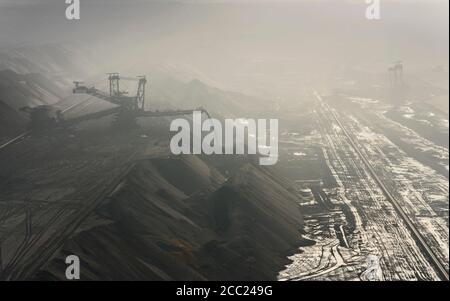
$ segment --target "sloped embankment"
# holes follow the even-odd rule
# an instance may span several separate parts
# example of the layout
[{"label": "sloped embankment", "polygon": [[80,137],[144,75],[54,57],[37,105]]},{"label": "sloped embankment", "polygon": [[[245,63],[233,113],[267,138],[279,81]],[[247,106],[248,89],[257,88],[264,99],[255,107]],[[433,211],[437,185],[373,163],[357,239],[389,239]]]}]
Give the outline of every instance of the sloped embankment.
[{"label": "sloped embankment", "polygon": [[0,142],[9,139],[18,134],[24,131],[28,120],[28,115],[20,111],[20,108],[27,106],[34,107],[39,105],[52,104],[62,99],[67,92],[52,82],[42,75],[37,73],[27,74],[18,74],[11,70],[0,70]]},{"label": "sloped embankment", "polygon": [[54,259],[36,277],[40,279],[64,279],[65,264],[63,258],[69,254],[75,254],[80,257],[82,268],[81,272],[83,280],[188,280],[241,279],[276,279],[276,274],[287,262],[286,257],[294,252],[302,243],[300,232],[302,218],[297,204],[298,199],[285,182],[276,178],[269,170],[249,163],[243,163],[230,178],[226,179],[220,170],[194,156],[153,159],[139,163],[127,176],[125,180],[102,206],[86,220],[75,235],[67,241],[64,247]]}]

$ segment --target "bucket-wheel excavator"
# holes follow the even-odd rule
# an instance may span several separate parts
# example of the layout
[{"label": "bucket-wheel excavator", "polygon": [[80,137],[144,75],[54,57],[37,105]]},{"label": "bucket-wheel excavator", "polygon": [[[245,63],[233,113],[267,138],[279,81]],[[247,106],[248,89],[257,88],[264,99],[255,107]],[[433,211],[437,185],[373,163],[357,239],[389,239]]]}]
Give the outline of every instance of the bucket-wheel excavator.
[{"label": "bucket-wheel excavator", "polygon": [[[115,116],[113,125],[119,128],[132,128],[137,126],[137,118],[142,117],[167,117],[192,114],[193,111],[200,111],[209,116],[208,112],[202,108],[198,108],[194,110],[181,110],[145,111],[145,100],[147,80],[145,76],[129,77],[123,77],[116,73],[108,73],[108,80],[109,92],[104,92],[93,87],[85,86],[83,82],[79,81],[74,81],[73,94],[87,94],[107,101],[115,106],[107,109],[86,114],[72,118],[67,118],[65,113],[68,109],[63,111],[54,109],[56,108],[46,105],[33,108],[25,107],[21,109],[30,115],[30,130],[40,130],[55,127],[69,127],[84,121],[97,119],[111,115]],[[121,80],[137,82],[137,87],[136,94],[132,96],[128,95],[128,92],[121,90]],[[75,107],[80,104],[75,104],[69,108]]]},{"label": "bucket-wheel excavator", "polygon": [[[79,93],[88,94],[107,101],[117,106],[116,107],[98,112],[88,114],[68,120],[61,120],[64,124],[69,125],[77,123],[82,121],[95,119],[110,115],[116,115],[114,125],[123,128],[127,128],[136,126],[136,119],[139,117],[166,117],[192,114],[193,111],[200,111],[209,116],[208,112],[202,108],[198,108],[194,110],[177,110],[155,111],[145,111],[145,102],[146,86],[147,80],[145,76],[129,77],[123,77],[116,73],[108,73],[109,93],[105,93],[93,87],[84,86],[82,82],[74,82],[75,86],[73,90],[74,95]],[[129,96],[127,92],[120,90],[120,86],[121,80],[136,81],[138,85],[136,95]]]}]

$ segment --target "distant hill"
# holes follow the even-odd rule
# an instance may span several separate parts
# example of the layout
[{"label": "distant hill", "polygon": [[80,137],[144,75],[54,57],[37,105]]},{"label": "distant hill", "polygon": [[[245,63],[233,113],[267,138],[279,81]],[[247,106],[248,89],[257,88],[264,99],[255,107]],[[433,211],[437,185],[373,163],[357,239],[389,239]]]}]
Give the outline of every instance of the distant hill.
[{"label": "distant hill", "polygon": [[13,48],[0,48],[0,142],[9,138],[24,129],[28,117],[19,110],[26,106],[34,107],[40,105],[54,104],[71,93],[72,79],[77,78],[83,78],[93,73],[97,66],[87,50],[77,45],[47,44],[43,45],[25,46]]},{"label": "distant hill", "polygon": [[17,110],[24,106],[34,106],[44,104],[51,104],[56,102],[66,95],[67,91],[57,86],[50,80],[41,74],[37,73],[23,74],[19,74],[11,70],[0,70],[0,98],[13,109]]},{"label": "distant hill", "polygon": [[206,108],[214,117],[231,118],[252,118],[256,112],[267,111],[274,108],[275,104],[271,101],[246,95],[241,93],[224,90],[210,86],[197,79],[192,80],[188,82],[184,82],[170,77],[158,78],[153,77],[150,83],[150,87],[148,99],[148,110],[160,109],[172,109],[176,108],[183,109],[202,107]]},{"label": "distant hill", "polygon": [[94,59],[92,54],[85,48],[79,45],[61,44],[44,44],[40,45],[25,46],[5,49],[0,49],[0,70],[8,69],[20,74],[39,73],[44,75],[58,85],[71,85],[70,79],[79,77],[83,78],[94,73],[98,70],[99,64],[98,59]]},{"label": "distant hill", "polygon": [[[16,133],[26,122],[26,117],[18,110],[22,107],[27,106],[33,107],[44,104],[54,104],[71,95],[72,79],[86,79],[86,85],[94,85],[104,90],[107,82],[105,74],[98,75],[99,65],[88,50],[78,46],[74,47],[56,44],[27,46],[10,49],[0,49],[0,100],[2,104],[0,108],[0,124],[4,125],[4,129],[0,133],[0,141],[9,137],[8,133]],[[268,99],[264,99],[226,90],[203,74],[199,71],[188,66],[175,63],[163,63],[148,66],[148,82],[146,98],[146,110],[191,109],[203,107],[215,118],[256,118],[259,112],[275,112],[275,103]],[[135,94],[135,83],[123,81],[121,87],[129,90],[130,96]],[[132,66],[130,70],[121,72],[125,76],[139,74]],[[97,107],[96,102],[91,102],[91,107]],[[89,113],[89,107],[84,107],[84,112]]]}]

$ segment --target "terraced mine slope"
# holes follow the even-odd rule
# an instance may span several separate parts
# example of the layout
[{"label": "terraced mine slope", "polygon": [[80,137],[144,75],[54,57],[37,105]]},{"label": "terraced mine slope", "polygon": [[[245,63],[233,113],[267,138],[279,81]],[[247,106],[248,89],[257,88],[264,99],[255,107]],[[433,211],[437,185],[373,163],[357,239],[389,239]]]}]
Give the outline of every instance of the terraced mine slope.
[{"label": "terraced mine slope", "polygon": [[57,131],[39,136],[28,136],[2,150],[1,224],[3,279],[65,279],[65,265],[63,260],[67,254],[77,254],[82,260],[82,276],[84,280],[133,279],[146,280],[179,279],[275,279],[278,270],[290,261],[286,257],[294,253],[304,242],[301,235],[302,218],[299,207],[299,198],[292,187],[282,178],[273,175],[273,171],[254,165],[252,158],[231,158],[225,163],[223,158],[169,157],[167,137],[158,133],[157,122],[151,127],[143,127],[123,133],[112,133],[108,120],[100,121],[105,127],[95,124],[88,125],[77,131]]}]

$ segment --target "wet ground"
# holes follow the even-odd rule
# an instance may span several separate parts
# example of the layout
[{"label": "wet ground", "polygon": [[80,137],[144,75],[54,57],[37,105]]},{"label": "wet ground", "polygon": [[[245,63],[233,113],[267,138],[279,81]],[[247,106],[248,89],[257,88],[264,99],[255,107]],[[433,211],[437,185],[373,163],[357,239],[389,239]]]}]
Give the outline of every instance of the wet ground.
[{"label": "wet ground", "polygon": [[[439,168],[433,169],[437,164],[448,169],[448,150],[422,137],[413,131],[384,116],[381,111],[333,109],[320,97],[311,113],[316,118],[317,130],[306,135],[285,134],[283,138],[285,150],[293,168],[305,166],[305,161],[314,161],[318,170],[325,161],[330,176],[336,181],[318,181],[314,175],[308,180],[307,174],[297,181],[302,193],[310,196],[303,206],[306,236],[317,243],[313,246],[301,248],[299,253],[290,258],[294,261],[279,273],[279,280],[370,280],[442,280],[434,264],[384,193],[378,182],[362,161],[354,146],[369,161],[378,178],[398,202],[415,227],[421,234],[448,274],[448,181]],[[397,139],[409,142],[417,157],[412,156],[388,138],[386,133],[395,134]],[[430,166],[423,164],[420,156],[425,144],[429,153],[437,154],[435,164]],[[340,126],[345,127],[355,145],[351,144]],[[339,125],[333,117],[334,113],[339,120]]]}]

